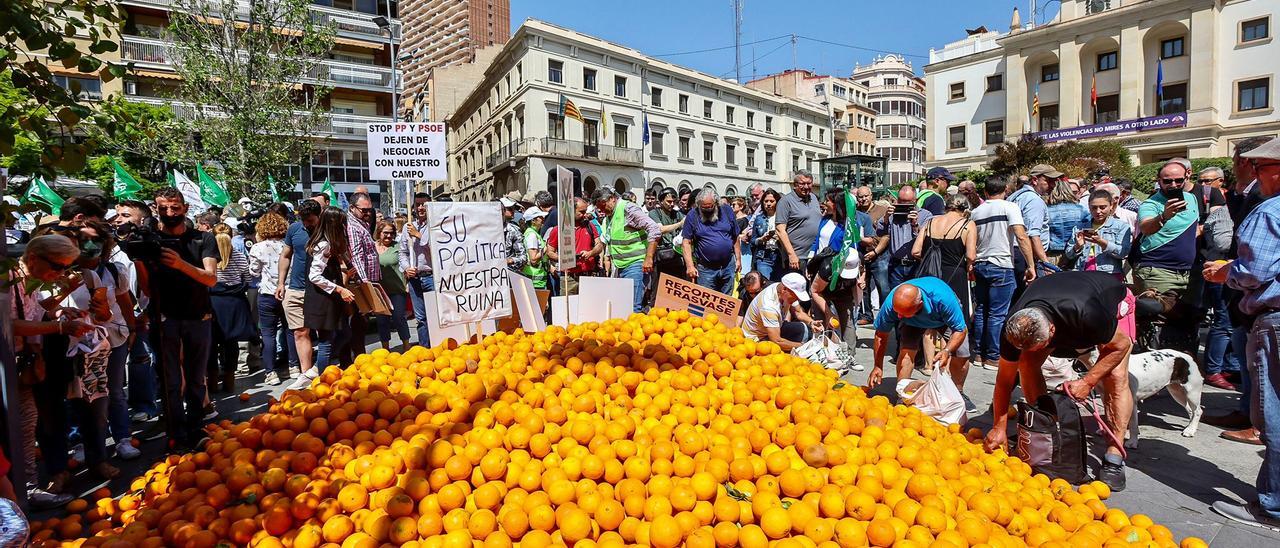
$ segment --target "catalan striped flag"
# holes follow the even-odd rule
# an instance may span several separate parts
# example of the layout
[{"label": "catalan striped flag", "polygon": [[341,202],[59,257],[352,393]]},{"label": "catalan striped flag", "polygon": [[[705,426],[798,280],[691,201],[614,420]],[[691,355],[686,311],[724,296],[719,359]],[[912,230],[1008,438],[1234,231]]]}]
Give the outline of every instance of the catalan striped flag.
[{"label": "catalan striped flag", "polygon": [[1032,106],[1031,110],[1031,114],[1033,117],[1039,115],[1039,108],[1038,87],[1037,83],[1034,93]]},{"label": "catalan striped flag", "polygon": [[562,94],[560,96],[560,113],[563,118],[574,118],[585,124],[585,121],[581,113],[573,102]]}]

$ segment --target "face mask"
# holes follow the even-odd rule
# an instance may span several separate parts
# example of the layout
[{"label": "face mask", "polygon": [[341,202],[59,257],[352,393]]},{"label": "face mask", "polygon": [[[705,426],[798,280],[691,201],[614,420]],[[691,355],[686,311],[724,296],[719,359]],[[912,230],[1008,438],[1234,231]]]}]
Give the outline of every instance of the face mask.
[{"label": "face mask", "polygon": [[184,223],[185,219],[185,216],[175,216],[159,215],[158,217],[162,225],[171,228],[176,227]]},{"label": "face mask", "polygon": [[91,259],[99,257],[103,250],[101,244],[91,240],[83,242],[80,246],[80,257],[83,259]]}]

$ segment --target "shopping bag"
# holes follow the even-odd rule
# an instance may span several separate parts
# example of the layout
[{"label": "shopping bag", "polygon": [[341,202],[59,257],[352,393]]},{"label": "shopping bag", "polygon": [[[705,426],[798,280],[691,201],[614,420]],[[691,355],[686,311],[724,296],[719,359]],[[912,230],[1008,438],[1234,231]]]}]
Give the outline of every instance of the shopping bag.
[{"label": "shopping bag", "polygon": [[356,306],[361,314],[372,314],[384,316],[390,316],[392,313],[390,299],[379,283],[368,282],[353,282],[346,285],[353,294]]},{"label": "shopping bag", "polygon": [[915,407],[925,414],[944,424],[963,424],[967,421],[966,407],[963,397],[952,379],[947,367],[938,367],[933,370],[928,379],[922,382],[914,379],[900,379],[897,387],[898,393],[903,403]]},{"label": "shopping bag", "polygon": [[1040,396],[1034,405],[1022,400],[1017,403],[1018,418],[1016,443],[1013,449],[1014,455],[1032,468],[1033,472],[1045,475],[1052,479],[1061,478],[1073,484],[1079,484],[1089,480],[1085,465],[1087,446],[1082,421],[1077,404],[1065,392],[1053,391]]},{"label": "shopping bag", "polygon": [[804,343],[800,346],[792,350],[792,355],[817,363],[825,365],[827,358],[827,349],[825,337],[814,337]]},{"label": "shopping bag", "polygon": [[828,368],[842,371],[852,368],[854,364],[854,356],[852,352],[840,337],[833,331],[827,331],[824,336],[826,353],[826,362],[824,363]]}]

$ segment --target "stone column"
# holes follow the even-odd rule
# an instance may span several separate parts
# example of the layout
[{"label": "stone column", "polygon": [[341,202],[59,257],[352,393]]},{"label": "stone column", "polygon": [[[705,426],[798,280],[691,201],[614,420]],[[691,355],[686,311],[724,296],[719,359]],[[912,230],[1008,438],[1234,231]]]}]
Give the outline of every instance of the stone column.
[{"label": "stone column", "polygon": [[1030,93],[1025,75],[1025,57],[1019,52],[1011,52],[1006,59],[1005,81],[1006,91],[1006,115],[1005,130],[1008,137],[1024,134],[1032,130],[1028,122],[1029,118],[1029,101]]},{"label": "stone column", "polygon": [[1141,117],[1145,110],[1146,103],[1152,100],[1145,85],[1146,63],[1143,44],[1143,33],[1136,24],[1121,29],[1120,38],[1119,68],[1120,72],[1119,101],[1119,118],[1123,120]]},{"label": "stone column", "polygon": [[1080,46],[1075,40],[1061,43],[1059,50],[1059,104],[1060,126],[1065,128],[1078,126],[1083,124],[1081,100],[1082,92],[1082,78],[1080,62]]}]

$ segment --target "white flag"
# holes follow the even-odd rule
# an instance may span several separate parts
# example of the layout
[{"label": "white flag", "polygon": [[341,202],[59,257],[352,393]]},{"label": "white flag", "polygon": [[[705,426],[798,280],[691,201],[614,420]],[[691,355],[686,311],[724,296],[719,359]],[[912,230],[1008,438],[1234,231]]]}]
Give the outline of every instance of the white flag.
[{"label": "white flag", "polygon": [[193,218],[198,215],[203,213],[209,208],[201,196],[199,185],[177,170],[173,170],[175,187],[183,194],[186,203],[189,205],[188,216]]}]

